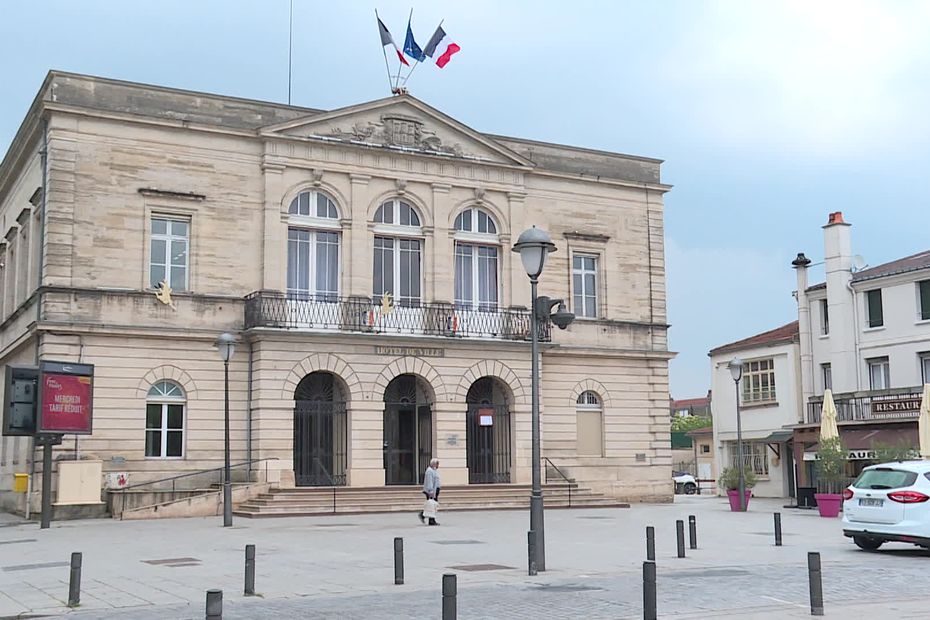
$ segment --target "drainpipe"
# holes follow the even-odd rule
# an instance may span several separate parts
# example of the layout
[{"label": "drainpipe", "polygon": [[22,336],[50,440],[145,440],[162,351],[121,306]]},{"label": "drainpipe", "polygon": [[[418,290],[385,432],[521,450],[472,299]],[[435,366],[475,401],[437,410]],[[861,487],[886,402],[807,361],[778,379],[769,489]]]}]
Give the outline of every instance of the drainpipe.
[{"label": "drainpipe", "polygon": [[845,283],[852,296],[853,325],[854,345],[856,371],[855,375],[856,379],[856,391],[858,392],[862,390],[860,354],[860,335],[858,315],[858,307],[857,294],[852,285],[852,281],[850,280]]},{"label": "drainpipe", "polygon": [[[41,334],[38,328],[42,314],[42,298],[41,289],[43,282],[43,274],[45,231],[47,208],[47,179],[48,157],[47,120],[43,120],[41,124],[42,140],[42,146],[40,150],[41,182],[42,193],[40,210],[40,226],[38,238],[39,250],[37,264],[36,330],[35,365],[39,364]],[[30,506],[33,489],[33,480],[35,476],[35,454],[36,450],[35,437],[30,437],[30,450],[29,477],[27,483],[25,514],[26,520],[30,518]]]},{"label": "drainpipe", "polygon": [[250,483],[251,482],[252,464],[252,390],[253,368],[253,344],[249,340],[248,347],[247,393],[247,428],[246,445],[247,453],[246,457],[247,463],[247,471]]}]

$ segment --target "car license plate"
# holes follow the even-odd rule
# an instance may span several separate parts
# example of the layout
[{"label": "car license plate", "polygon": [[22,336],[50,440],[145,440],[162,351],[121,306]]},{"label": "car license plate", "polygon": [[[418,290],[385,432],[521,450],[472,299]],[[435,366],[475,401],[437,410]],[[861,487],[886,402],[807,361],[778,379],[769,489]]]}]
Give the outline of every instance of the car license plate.
[{"label": "car license plate", "polygon": [[884,504],[882,499],[866,498],[862,498],[858,501],[860,506],[880,507]]}]

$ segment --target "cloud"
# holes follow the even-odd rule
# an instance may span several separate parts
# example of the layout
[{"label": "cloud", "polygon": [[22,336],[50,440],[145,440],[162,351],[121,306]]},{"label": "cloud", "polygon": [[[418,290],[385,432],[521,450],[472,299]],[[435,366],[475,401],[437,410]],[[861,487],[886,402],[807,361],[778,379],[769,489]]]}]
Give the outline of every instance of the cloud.
[{"label": "cloud", "polygon": [[774,328],[796,319],[796,306],[791,294],[795,287],[795,276],[789,265],[792,255],[788,252],[749,247],[715,248],[683,245],[669,236],[666,241],[666,258],[669,320],[672,326],[670,333],[670,349],[678,352],[678,357],[670,363],[671,390],[677,399],[703,395],[709,387],[710,375],[707,354],[711,348]]}]

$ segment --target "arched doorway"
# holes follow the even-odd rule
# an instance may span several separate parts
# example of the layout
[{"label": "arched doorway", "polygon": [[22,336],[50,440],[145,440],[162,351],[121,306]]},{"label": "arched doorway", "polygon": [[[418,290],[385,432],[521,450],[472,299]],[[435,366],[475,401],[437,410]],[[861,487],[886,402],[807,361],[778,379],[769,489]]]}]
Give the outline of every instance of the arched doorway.
[{"label": "arched doorway", "polygon": [[402,374],[393,379],[386,388],[384,394],[384,463],[386,484],[391,485],[417,484],[422,482],[424,472],[433,455],[432,389],[424,380],[414,374]]},{"label": "arched doorway", "polygon": [[494,377],[482,377],[474,382],[468,390],[466,398],[467,407],[466,424],[466,453],[470,484],[499,483],[510,483],[511,448],[510,390],[504,383]]},{"label": "arched doorway", "polygon": [[295,389],[294,430],[294,462],[295,482],[296,486],[320,486],[345,485],[347,462],[347,391],[340,378],[330,372],[318,371],[305,376]]}]

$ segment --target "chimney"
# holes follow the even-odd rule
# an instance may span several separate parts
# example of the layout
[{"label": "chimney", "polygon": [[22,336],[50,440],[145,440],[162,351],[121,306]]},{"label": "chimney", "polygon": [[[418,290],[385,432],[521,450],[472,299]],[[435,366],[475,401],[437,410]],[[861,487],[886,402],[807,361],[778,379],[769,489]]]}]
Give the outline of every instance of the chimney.
[{"label": "chimney", "polygon": [[858,367],[856,345],[856,301],[854,292],[851,288],[852,270],[851,225],[844,220],[842,212],[830,213],[827,223],[824,227],[824,245],[826,294],[830,325],[830,332],[828,338],[829,362],[831,366],[832,381],[834,392],[851,392],[859,389]]},{"label": "chimney", "polygon": [[850,224],[845,222],[841,211],[829,213],[828,222],[824,227],[825,259],[825,269],[828,279],[831,273],[842,271],[851,273],[852,262]]},{"label": "chimney", "polygon": [[796,271],[797,283],[796,297],[798,308],[800,365],[801,382],[800,380],[802,402],[806,402],[813,394],[813,371],[812,348],[811,341],[812,333],[810,302],[807,294],[808,282],[808,267],[812,261],[806,257],[804,253],[798,253],[796,258],[790,263]]}]

